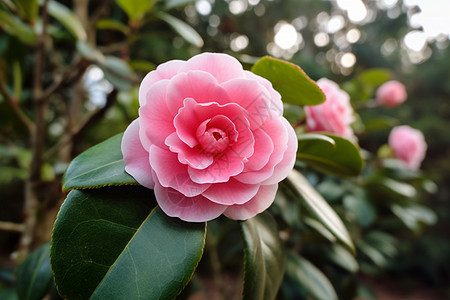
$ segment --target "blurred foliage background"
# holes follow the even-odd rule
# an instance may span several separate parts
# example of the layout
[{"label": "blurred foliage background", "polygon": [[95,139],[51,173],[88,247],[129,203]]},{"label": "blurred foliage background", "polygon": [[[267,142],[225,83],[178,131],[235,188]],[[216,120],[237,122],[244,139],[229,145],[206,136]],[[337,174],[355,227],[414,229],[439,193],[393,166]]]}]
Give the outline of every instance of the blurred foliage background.
[{"label": "blurred foliage background", "polygon": [[[349,224],[349,231],[372,232],[358,245],[363,248],[370,244],[380,251],[374,254],[370,250],[358,252],[359,270],[353,269],[350,263],[340,269],[325,263],[330,247],[321,248],[320,242],[302,243],[302,253],[329,277],[341,298],[380,296],[386,290],[403,295],[422,289],[429,293],[427,298],[449,296],[448,283],[450,279],[450,203],[450,133],[450,71],[449,31],[435,32],[417,25],[417,15],[425,13],[425,1],[443,5],[445,0],[428,1],[384,0],[377,1],[247,0],[171,0],[161,1],[89,0],[65,1],[1,0],[0,5],[0,269],[1,290],[12,285],[15,267],[30,251],[49,239],[54,218],[64,197],[61,193],[61,176],[71,159],[85,149],[125,129],[138,114],[137,90],[140,79],[159,64],[171,59],[187,59],[198,53],[208,51],[230,53],[249,68],[260,56],[270,55],[285,59],[301,66],[312,79],[327,77],[339,83],[351,96],[360,118],[355,127],[362,150],[376,154],[380,146],[386,143],[390,128],[395,125],[407,124],[424,132],[428,146],[427,155],[421,169],[428,179],[418,182],[427,192],[420,194],[420,201],[437,213],[437,224],[427,218],[427,210],[419,212],[419,218],[399,212],[400,223],[392,221],[393,212],[370,212],[371,206],[358,206],[353,198],[370,200],[359,194],[365,192],[334,179],[312,172],[308,178]],[[396,108],[367,107],[376,87],[388,79],[397,79],[406,85],[409,96],[407,102]],[[227,253],[220,253],[225,267],[233,268],[236,264],[233,235],[217,232],[225,238],[207,242]],[[359,214],[362,208],[366,213],[353,228],[347,215],[353,210]],[[307,295],[288,295],[292,292],[287,283],[282,289],[285,299]],[[210,267],[200,265],[199,274],[210,271]],[[374,194],[385,202],[389,200],[385,193]],[[237,280],[231,275],[223,280],[233,283]],[[236,231],[235,227],[228,225],[228,233]],[[211,231],[220,231],[213,223]],[[355,283],[362,283],[355,291]]]}]

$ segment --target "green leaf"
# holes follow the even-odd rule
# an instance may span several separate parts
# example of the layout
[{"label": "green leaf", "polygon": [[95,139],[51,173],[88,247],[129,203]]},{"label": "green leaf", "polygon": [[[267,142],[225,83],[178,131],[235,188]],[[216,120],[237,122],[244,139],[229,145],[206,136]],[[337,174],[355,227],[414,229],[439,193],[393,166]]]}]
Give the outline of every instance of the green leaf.
[{"label": "green leaf", "polygon": [[0,9],[0,28],[2,29],[11,35],[17,38],[22,42],[26,44],[30,44],[31,45],[37,43],[37,37],[30,26],[20,20],[20,19],[6,11]]},{"label": "green leaf", "polygon": [[339,217],[326,201],[314,188],[309,182],[301,173],[294,169],[287,177],[293,187],[302,197],[304,204],[319,221],[340,241],[354,251],[354,245],[346,228]]},{"label": "green leaf", "polygon": [[194,0],[166,0],[164,6],[165,9],[168,10],[181,7],[187,6],[187,5],[192,3],[196,1]]},{"label": "green leaf", "polygon": [[322,139],[300,140],[297,155],[298,159],[308,164],[319,171],[336,176],[358,176],[362,170],[364,163],[359,150],[353,143],[346,139],[329,134],[325,135],[333,140],[334,140],[334,146],[328,141]]},{"label": "green leaf", "polygon": [[38,14],[38,1],[36,0],[13,0],[18,10],[20,16],[25,18],[28,21],[32,22],[37,18]]},{"label": "green leaf", "polygon": [[53,279],[50,264],[49,254],[50,250],[50,244],[46,243],[31,253],[21,264],[18,269],[16,281],[16,287],[19,297],[19,299],[38,300],[42,299],[50,290]]},{"label": "green leaf", "polygon": [[275,299],[283,278],[285,258],[284,248],[279,236],[276,222],[268,212],[264,212],[246,221],[240,222],[244,241],[244,282],[243,299],[247,300],[252,299]]},{"label": "green leaf", "polygon": [[96,23],[96,27],[101,30],[113,30],[122,32],[125,35],[129,34],[130,30],[128,26],[117,20],[111,19],[101,19]]},{"label": "green leaf", "polygon": [[330,145],[334,147],[336,146],[336,142],[330,137],[325,135],[313,133],[306,133],[298,136],[298,141],[301,142],[305,141],[309,142],[320,141],[329,143]]},{"label": "green leaf", "polygon": [[259,59],[251,69],[252,72],[269,80],[277,91],[281,94],[283,102],[298,105],[316,105],[325,101],[325,96],[321,90],[314,81],[310,79],[300,67],[286,61],[266,56]]},{"label": "green leaf", "polygon": [[141,19],[155,4],[159,0],[116,0],[116,2],[126,13],[131,21],[137,21]]},{"label": "green leaf", "polygon": [[391,194],[392,194],[396,197],[412,198],[416,196],[417,192],[414,186],[411,185],[407,183],[402,182],[389,178],[385,177],[387,178],[382,178],[379,183]]},{"label": "green leaf", "polygon": [[425,226],[434,225],[437,221],[438,218],[435,212],[429,208],[421,205],[415,204],[411,204],[404,206],[393,204],[391,207],[392,212],[412,231],[417,234],[421,233]]},{"label": "green leaf", "polygon": [[85,41],[78,40],[76,43],[76,48],[79,54],[84,58],[88,60],[90,60],[97,63],[104,63],[105,59],[104,55],[96,48],[87,42]]},{"label": "green leaf", "polygon": [[364,72],[360,75],[360,79],[366,84],[377,86],[381,85],[383,83],[391,79],[392,76],[391,71],[384,69],[379,69],[373,68],[375,69],[370,69]]},{"label": "green leaf", "polygon": [[357,261],[354,256],[345,249],[345,248],[338,244],[332,244],[329,249],[328,248],[326,254],[329,259],[337,265],[350,272],[353,273],[357,272],[359,270],[359,266]]},{"label": "green leaf", "polygon": [[62,4],[56,1],[52,0],[48,2],[48,10],[49,14],[61,23],[76,39],[85,41],[87,39],[87,35],[85,30],[83,26],[79,20],[71,10]]},{"label": "green leaf", "polygon": [[111,138],[85,151],[75,158],[69,165],[65,173],[62,181],[64,190],[92,188],[115,185],[135,185],[138,183],[130,175],[125,172],[125,165],[121,151],[121,142],[123,133],[111,137]]},{"label": "green leaf", "polygon": [[287,254],[286,273],[288,280],[300,286],[313,298],[319,300],[327,300],[338,299],[337,295],[332,285],[325,275],[320,270],[307,260],[299,256],[292,253]]},{"label": "green leaf", "polygon": [[77,190],[71,191],[62,206],[54,226],[50,258],[56,285],[61,295],[66,299],[172,299],[184,288],[189,281],[202,255],[205,239],[206,223],[188,223],[166,216],[158,206],[154,207],[156,202],[152,190],[135,186],[133,187],[113,187],[91,190]]},{"label": "green leaf", "polygon": [[99,67],[103,70],[105,77],[108,81],[118,89],[123,91],[127,91],[131,89],[135,83],[136,79],[135,73],[131,67],[123,60],[117,57],[113,56],[105,56],[103,61],[98,63]]},{"label": "green leaf", "polygon": [[204,44],[202,37],[188,24],[168,14],[161,12],[159,12],[156,16],[171,26],[174,31],[175,31],[183,38],[189,43],[197,47],[201,48]]}]

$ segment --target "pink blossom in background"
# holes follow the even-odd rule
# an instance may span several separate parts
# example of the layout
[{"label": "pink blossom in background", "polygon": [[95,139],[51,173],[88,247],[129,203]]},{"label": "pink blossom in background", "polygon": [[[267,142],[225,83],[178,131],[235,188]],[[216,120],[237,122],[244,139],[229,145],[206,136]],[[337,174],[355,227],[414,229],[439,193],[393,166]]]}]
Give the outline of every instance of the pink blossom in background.
[{"label": "pink blossom in background", "polygon": [[326,96],[326,100],[321,104],[313,106],[304,106],[306,117],[307,132],[318,132],[322,131],[336,134],[345,138],[349,138],[353,136],[353,131],[350,125],[354,120],[353,109],[350,103],[350,97],[345,91],[341,90],[336,83],[326,78],[322,78],[316,82]]},{"label": "pink blossom in background", "polygon": [[394,107],[399,105],[404,102],[407,98],[407,94],[405,86],[401,82],[394,80],[385,83],[378,88],[376,92],[376,99],[379,104],[383,106],[390,107]]},{"label": "pink blossom in background", "polygon": [[290,172],[295,162],[297,147],[297,137],[292,127],[282,115],[283,107],[280,94],[273,89],[269,81],[243,69],[237,60],[226,54],[203,53],[185,61],[175,60],[162,64],[143,79],[139,92],[139,116],[125,131],[122,142],[122,151],[126,166],[125,170],[142,185],[154,190],[158,204],[167,215],[194,222],[208,221],[223,214],[232,219],[244,220],[252,217],[268,208],[274,200],[278,185]]},{"label": "pink blossom in background", "polygon": [[418,130],[405,125],[399,126],[393,128],[390,134],[388,139],[390,147],[392,148],[396,157],[404,162],[407,167],[411,169],[415,170],[419,168],[425,156],[427,145],[422,132]]}]

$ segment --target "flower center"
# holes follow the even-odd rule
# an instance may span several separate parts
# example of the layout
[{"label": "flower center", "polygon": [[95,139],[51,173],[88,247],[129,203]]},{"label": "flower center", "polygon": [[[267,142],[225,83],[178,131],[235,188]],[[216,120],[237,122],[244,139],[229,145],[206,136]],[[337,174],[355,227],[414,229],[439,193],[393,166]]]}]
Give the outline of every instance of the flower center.
[{"label": "flower center", "polygon": [[233,123],[227,117],[223,116],[216,116],[203,122],[197,129],[196,135],[199,143],[206,153],[207,152],[213,154],[218,154],[223,152],[227,148],[234,143],[237,139],[238,133]]}]

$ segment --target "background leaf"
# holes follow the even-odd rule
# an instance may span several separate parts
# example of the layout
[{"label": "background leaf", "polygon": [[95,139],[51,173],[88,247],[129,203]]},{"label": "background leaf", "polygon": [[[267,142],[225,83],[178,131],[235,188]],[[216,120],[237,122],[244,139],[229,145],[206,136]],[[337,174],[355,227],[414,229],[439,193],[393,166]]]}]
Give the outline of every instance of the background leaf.
[{"label": "background leaf", "polygon": [[325,96],[323,93],[313,80],[311,80],[299,66],[276,58],[266,56],[258,60],[252,68],[251,71],[256,74],[268,79],[276,90],[281,94],[283,102],[298,105],[314,105],[319,104],[325,101]]},{"label": "background leaf", "polygon": [[294,169],[288,176],[289,181],[293,187],[302,197],[304,204],[319,221],[338,239],[354,251],[354,245],[346,228],[339,217],[326,201],[313,187],[303,175]]},{"label": "background leaf", "polygon": [[300,139],[297,155],[298,159],[308,164],[312,167],[322,172],[337,176],[358,176],[362,170],[364,163],[359,150],[353,143],[346,139],[334,135],[326,134],[326,136],[334,140],[334,146],[328,141],[321,139]]},{"label": "background leaf", "polygon": [[60,22],[76,39],[85,41],[87,39],[87,35],[85,30],[83,26],[79,20],[71,10],[62,4],[56,1],[48,1],[48,10],[49,14]]},{"label": "background leaf", "polygon": [[35,44],[37,41],[37,37],[30,26],[20,20],[20,19],[6,11],[0,9],[0,28],[12,35],[16,37],[22,42],[26,44]]},{"label": "background leaf", "polygon": [[158,0],[116,0],[116,3],[125,11],[128,16],[132,21],[136,21],[142,18],[145,14],[147,12],[151,9]]},{"label": "background leaf", "polygon": [[160,19],[164,21],[168,24],[184,39],[191,44],[197,47],[201,47],[205,44],[202,38],[191,26],[184,22],[168,14],[161,12],[160,11],[157,15]]},{"label": "background leaf", "polygon": [[300,286],[311,296],[315,299],[320,300],[329,300],[338,299],[333,286],[324,274],[320,270],[307,260],[299,256],[292,253],[288,253],[286,267],[286,275],[289,281],[291,281]]},{"label": "background leaf", "polygon": [[41,246],[30,254],[20,265],[17,273],[16,284],[16,288],[20,299],[35,300],[41,300],[50,290],[53,279],[50,264],[49,254],[50,252],[50,243],[46,243]]},{"label": "background leaf", "polygon": [[53,230],[51,253],[51,262],[57,287],[63,297],[69,299],[172,299],[183,289],[190,279],[202,255],[205,239],[206,223],[188,223],[166,216],[159,207],[154,207],[156,202],[152,190],[141,187],[110,187],[93,190],[75,190],[70,193],[61,208]]},{"label": "background leaf", "polygon": [[268,212],[264,212],[252,218],[240,223],[244,241],[244,282],[243,299],[249,300],[250,299],[275,299],[283,278],[285,258],[284,248],[279,236],[276,222]]},{"label": "background leaf", "polygon": [[121,142],[123,133],[111,137],[105,141],[96,145],[77,156],[69,165],[63,177],[63,190],[68,190],[77,188],[80,189],[91,188],[114,185],[124,185],[137,184],[134,178],[125,172],[125,165],[121,151]]}]

